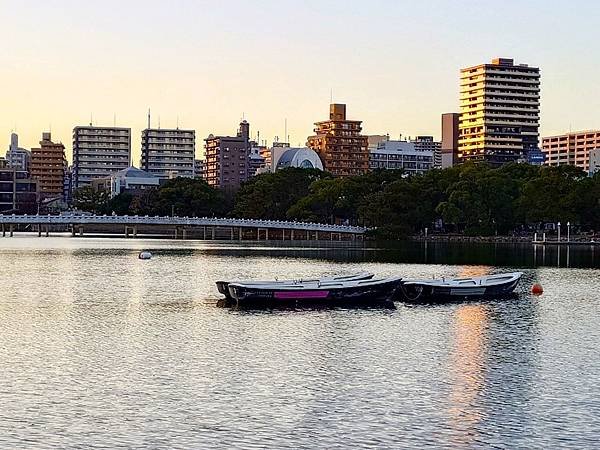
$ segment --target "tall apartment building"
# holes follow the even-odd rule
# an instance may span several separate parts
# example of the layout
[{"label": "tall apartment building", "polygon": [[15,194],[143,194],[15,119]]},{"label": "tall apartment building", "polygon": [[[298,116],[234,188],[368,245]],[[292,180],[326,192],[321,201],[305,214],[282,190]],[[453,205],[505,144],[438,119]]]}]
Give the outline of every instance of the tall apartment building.
[{"label": "tall apartment building", "polygon": [[565,164],[572,165],[582,168],[587,173],[590,169],[590,152],[595,149],[600,148],[600,130],[589,130],[584,131],[569,133],[561,135],[544,137],[542,139],[542,151],[546,154],[545,164],[551,166],[556,166]]},{"label": "tall apartment building", "polygon": [[158,129],[148,128],[142,131],[141,154],[141,169],[156,176],[160,179],[167,179],[179,177],[193,178],[195,175],[194,171],[195,149],[195,130],[169,129]]},{"label": "tall apartment building", "polygon": [[32,149],[31,168],[31,177],[37,180],[40,195],[47,198],[54,197],[63,197],[65,170],[67,166],[65,155],[65,146],[61,143],[55,143],[51,141],[51,132],[43,132],[42,139],[39,143],[41,147]]},{"label": "tall apartment building", "polygon": [[442,116],[442,133],[441,149],[442,163],[441,167],[444,168],[452,167],[458,163],[459,120],[460,114],[458,113],[444,113]]},{"label": "tall apartment building", "polygon": [[250,124],[244,119],[240,124],[239,129],[236,136],[215,136],[211,134],[205,140],[205,144],[206,156],[204,177],[209,185],[217,188],[228,189],[237,189],[241,183],[247,180],[250,176],[251,171],[249,160],[251,156],[251,150],[256,144],[250,140]]},{"label": "tall apartment building", "polygon": [[517,160],[525,156],[530,151],[539,148],[540,86],[539,68],[530,67],[524,64],[515,65],[513,59],[497,58],[490,64],[483,64],[461,70],[460,89],[460,108],[458,156],[461,161],[471,160],[484,161],[497,165]]},{"label": "tall apartment building", "polygon": [[28,172],[30,168],[31,158],[31,153],[29,150],[19,147],[18,142],[18,135],[15,133],[11,133],[11,140],[9,148],[6,154],[6,160],[9,167],[19,170]]},{"label": "tall apartment building", "polygon": [[442,164],[441,143],[440,141],[435,141],[433,136],[417,136],[413,141],[416,151],[422,151],[431,152],[433,156],[433,168],[441,168]]},{"label": "tall apartment building", "polygon": [[73,163],[72,172],[73,188],[76,189],[91,184],[92,179],[103,178],[131,166],[131,128],[99,127],[91,126],[78,126],[73,129]]},{"label": "tall apartment building", "polygon": [[205,160],[203,159],[195,159],[194,164],[194,177],[197,178],[203,179],[204,178],[205,164]]},{"label": "tall apartment building", "polygon": [[348,176],[365,174],[369,169],[368,135],[361,135],[362,127],[362,121],[346,120],[346,104],[331,104],[329,120],[315,123],[315,135],[308,138],[307,146],[317,152],[322,160],[325,170],[336,176]]}]

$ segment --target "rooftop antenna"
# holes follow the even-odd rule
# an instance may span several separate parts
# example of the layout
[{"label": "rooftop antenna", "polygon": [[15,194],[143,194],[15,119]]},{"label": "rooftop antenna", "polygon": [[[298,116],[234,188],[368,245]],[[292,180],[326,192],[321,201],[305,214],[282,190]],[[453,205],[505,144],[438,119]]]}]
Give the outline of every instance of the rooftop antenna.
[{"label": "rooftop antenna", "polygon": [[90,113],[90,127],[93,126],[93,113]]},{"label": "rooftop antenna", "polygon": [[148,119],[147,128],[149,129],[151,125],[151,112],[149,107],[148,112],[147,121]]},{"label": "rooftop antenna", "polygon": [[177,116],[177,124],[176,129],[179,130],[179,116]]},{"label": "rooftop antenna", "polygon": [[158,117],[158,129],[162,128],[161,127],[160,118],[160,114]]}]

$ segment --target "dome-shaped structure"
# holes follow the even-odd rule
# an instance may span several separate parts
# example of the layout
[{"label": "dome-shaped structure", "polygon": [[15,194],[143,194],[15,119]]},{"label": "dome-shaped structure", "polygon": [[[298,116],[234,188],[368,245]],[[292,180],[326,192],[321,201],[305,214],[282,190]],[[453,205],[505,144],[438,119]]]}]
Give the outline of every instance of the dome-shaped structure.
[{"label": "dome-shaped structure", "polygon": [[317,153],[313,150],[308,148],[287,148],[281,155],[276,162],[276,170],[278,170],[289,167],[304,168],[313,168],[323,170],[323,164]]}]

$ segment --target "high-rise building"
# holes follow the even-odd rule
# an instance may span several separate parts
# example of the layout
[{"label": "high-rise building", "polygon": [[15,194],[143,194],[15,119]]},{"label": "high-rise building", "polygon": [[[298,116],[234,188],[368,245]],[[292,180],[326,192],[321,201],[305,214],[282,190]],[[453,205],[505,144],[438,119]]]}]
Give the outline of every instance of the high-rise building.
[{"label": "high-rise building", "polygon": [[362,121],[346,120],[346,104],[331,104],[329,120],[315,123],[315,135],[308,138],[307,146],[317,152],[322,160],[325,170],[336,176],[348,176],[365,174],[369,169],[369,160],[368,139],[367,135],[361,135],[362,127]]},{"label": "high-rise building", "polygon": [[92,180],[98,178],[105,178],[130,166],[131,162],[131,128],[99,127],[91,126],[78,126],[73,129],[73,165],[72,170],[73,188],[77,189],[83,186],[90,185]]},{"label": "high-rise building", "polygon": [[31,158],[31,153],[29,150],[19,147],[18,142],[18,135],[15,133],[11,133],[11,140],[9,148],[6,154],[6,160],[9,167],[19,170],[28,172],[30,168]]},{"label": "high-rise building", "polygon": [[433,168],[441,168],[442,164],[441,142],[434,140],[433,136],[417,136],[413,141],[416,151],[422,151],[431,152],[433,156]]},{"label": "high-rise building", "polygon": [[460,93],[460,130],[458,156],[461,161],[471,160],[488,162],[495,165],[518,160],[525,156],[529,150],[533,150],[539,148],[540,86],[540,78],[539,69],[522,64],[516,65],[512,59],[496,58],[489,64],[483,64],[461,70]]},{"label": "high-rise building", "polygon": [[444,168],[452,167],[458,163],[459,120],[460,114],[458,113],[444,113],[442,116],[442,133],[441,150],[442,162],[441,167]]},{"label": "high-rise building", "polygon": [[434,150],[430,149],[418,149],[415,141],[398,141],[388,140],[379,143],[377,149],[372,150],[370,154],[370,170],[385,169],[393,170],[402,169],[408,174],[419,174],[434,168]]},{"label": "high-rise building", "polygon": [[542,137],[542,151],[546,154],[545,164],[551,166],[555,166],[567,164],[576,166],[581,168],[586,172],[590,170],[590,152],[595,149],[600,148],[600,130],[590,130],[568,133],[562,135]]},{"label": "high-rise building", "polygon": [[194,170],[195,178],[204,178],[205,164],[205,160],[201,159],[196,159],[194,162]]},{"label": "high-rise building", "polygon": [[148,128],[142,131],[141,154],[141,169],[156,176],[160,179],[164,180],[179,177],[194,178],[195,144],[195,130],[169,129],[158,129]]},{"label": "high-rise building", "polygon": [[65,170],[67,166],[65,155],[65,146],[61,143],[55,143],[51,141],[51,132],[43,132],[42,139],[39,143],[41,147],[32,149],[31,168],[31,177],[38,181],[38,187],[40,195],[47,198],[56,197],[63,197]]},{"label": "high-rise building", "polygon": [[249,161],[251,150],[254,144],[250,139],[250,124],[244,119],[240,124],[238,132],[236,136],[215,136],[211,134],[205,140],[206,159],[205,168],[205,179],[210,186],[225,189],[237,189],[241,183],[247,180],[250,176],[250,167]]}]

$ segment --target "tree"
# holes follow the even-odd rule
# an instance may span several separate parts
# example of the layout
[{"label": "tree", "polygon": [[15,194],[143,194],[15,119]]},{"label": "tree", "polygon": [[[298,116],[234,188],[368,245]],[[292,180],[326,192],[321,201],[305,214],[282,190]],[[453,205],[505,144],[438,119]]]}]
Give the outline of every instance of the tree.
[{"label": "tree", "polygon": [[137,200],[133,199],[130,208],[135,208],[141,211],[147,210],[149,214],[168,216],[173,212],[179,216],[199,217],[221,215],[225,214],[225,198],[222,192],[211,187],[203,179],[179,177],[168,181],[156,190],[149,191]]},{"label": "tree", "polygon": [[78,209],[96,214],[103,212],[109,199],[109,193],[102,190],[95,190],[90,186],[84,186],[74,191],[73,198],[73,206]]},{"label": "tree", "polygon": [[287,168],[275,172],[257,175],[242,185],[235,198],[235,206],[232,212],[233,217],[238,217],[258,219],[286,220],[286,213],[293,204],[309,194],[309,189],[312,184],[321,180],[331,179],[331,174],[315,169]]}]

